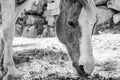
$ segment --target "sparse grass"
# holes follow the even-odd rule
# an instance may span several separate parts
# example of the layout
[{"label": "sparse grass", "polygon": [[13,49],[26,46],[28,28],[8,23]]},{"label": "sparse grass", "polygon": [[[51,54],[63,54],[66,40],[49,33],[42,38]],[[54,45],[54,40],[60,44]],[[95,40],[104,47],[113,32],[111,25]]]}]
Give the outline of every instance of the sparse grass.
[{"label": "sparse grass", "polygon": [[25,72],[25,75],[19,80],[120,80],[120,40],[120,34],[103,34],[101,35],[97,35],[93,36],[93,53],[95,60],[95,69],[91,77],[91,79],[84,79],[77,77],[77,76],[71,64],[71,61],[67,53],[67,51],[64,45],[60,43],[58,39],[57,38],[33,39],[16,37],[13,43],[14,54],[14,58],[17,68]]}]

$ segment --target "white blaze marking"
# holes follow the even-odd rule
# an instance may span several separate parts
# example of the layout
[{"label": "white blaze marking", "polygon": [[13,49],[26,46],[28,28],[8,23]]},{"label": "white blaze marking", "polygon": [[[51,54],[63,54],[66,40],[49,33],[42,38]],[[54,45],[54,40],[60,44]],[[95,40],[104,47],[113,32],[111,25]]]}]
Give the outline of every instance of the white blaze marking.
[{"label": "white blaze marking", "polygon": [[92,29],[93,27],[89,21],[89,16],[88,18],[87,13],[84,8],[83,8],[79,17],[78,21],[81,26],[81,31],[82,37],[80,39],[80,55],[79,64],[84,65],[84,68],[85,72],[90,73],[93,71],[94,67],[94,62],[92,52],[92,50],[91,37]]}]

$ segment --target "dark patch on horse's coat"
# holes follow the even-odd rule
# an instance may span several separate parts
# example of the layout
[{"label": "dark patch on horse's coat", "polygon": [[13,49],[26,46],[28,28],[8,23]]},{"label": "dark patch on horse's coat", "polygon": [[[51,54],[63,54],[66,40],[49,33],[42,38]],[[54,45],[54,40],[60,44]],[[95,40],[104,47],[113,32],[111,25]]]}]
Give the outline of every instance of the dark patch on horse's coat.
[{"label": "dark patch on horse's coat", "polygon": [[56,24],[56,29],[57,35],[60,41],[64,43],[65,45],[67,42],[72,43],[76,42],[78,38],[79,39],[81,36],[81,31],[80,27],[81,28],[78,22],[78,20],[82,7],[83,7],[79,0],[61,0],[60,5],[60,13],[57,19]]}]

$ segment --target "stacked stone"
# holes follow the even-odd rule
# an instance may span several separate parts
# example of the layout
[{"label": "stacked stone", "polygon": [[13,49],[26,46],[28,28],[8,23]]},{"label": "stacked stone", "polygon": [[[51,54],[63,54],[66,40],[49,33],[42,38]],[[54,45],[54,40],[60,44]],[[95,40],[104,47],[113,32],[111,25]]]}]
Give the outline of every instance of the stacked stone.
[{"label": "stacked stone", "polygon": [[[55,22],[57,17],[59,13],[59,6],[60,0],[39,0],[39,2],[35,4],[33,4],[32,8],[31,6],[31,10],[23,12],[20,18],[19,17],[16,23],[16,36],[34,37],[51,37],[56,36],[55,29]],[[95,3],[97,7],[98,19],[97,26],[96,24],[95,34],[99,33],[98,32],[102,30],[106,30],[106,28],[117,28],[115,29],[120,30],[119,25],[120,27],[120,0],[94,0]],[[20,4],[24,3],[25,0],[16,0],[16,5],[20,5]]]},{"label": "stacked stone", "polygon": [[48,33],[50,37],[52,37],[56,36],[55,29],[55,22],[57,17],[59,13],[59,6],[60,0],[47,0],[47,9],[44,13],[44,14],[46,17],[46,19],[48,23]]},{"label": "stacked stone", "polygon": [[[95,30],[94,34],[98,34],[100,31],[104,31],[103,32],[107,30],[107,29],[110,30],[112,28],[113,29],[117,28],[115,29],[120,30],[119,25],[120,27],[120,12],[119,14],[120,10],[120,0],[94,0],[96,7],[98,16],[98,20]],[[59,14],[59,4],[60,0],[49,0],[50,3],[48,3],[47,10],[48,11],[46,15],[48,18],[48,24],[51,25],[54,23],[55,16]],[[47,14],[49,14],[48,16]]]},{"label": "stacked stone", "polygon": [[[38,3],[33,5],[31,8],[31,10],[27,11],[26,10],[18,20],[16,23],[16,36],[33,37],[31,38],[36,37],[52,37],[56,36],[55,29],[55,22],[57,15],[58,17],[59,11],[59,4],[60,0],[39,0],[39,2]],[[16,0],[16,4],[19,5],[23,3],[24,3],[25,0]]]},{"label": "stacked stone", "polygon": [[94,0],[95,3],[97,7],[98,19],[98,21],[96,27],[95,34],[97,34],[98,33],[100,29],[103,29],[110,28],[108,29],[113,28],[111,29],[117,28],[117,30],[120,29],[119,27],[120,25],[120,0]]},{"label": "stacked stone", "polygon": [[[101,30],[102,31],[104,32],[106,29],[111,30],[109,29],[113,29],[117,28],[115,29],[120,30],[120,26],[119,28],[120,24],[120,0],[94,0],[96,7],[98,16],[98,20],[95,30],[94,34],[98,34]],[[56,15],[60,14],[59,13],[59,4],[60,0],[49,0],[48,2],[47,11],[46,13],[47,17],[48,25],[53,26],[54,26],[55,18],[56,20]]]},{"label": "stacked stone", "polygon": [[[46,16],[44,16],[44,12],[46,9],[47,5],[47,1],[43,0],[42,0],[37,3],[33,4],[30,10],[28,11],[25,10],[23,14],[22,12],[20,19],[19,17],[16,23],[16,36],[22,36],[26,37],[35,38],[39,36],[41,37],[43,33],[43,30],[46,28],[44,26],[48,25],[46,20]],[[17,0],[16,3],[18,5],[22,4],[25,0]]]}]

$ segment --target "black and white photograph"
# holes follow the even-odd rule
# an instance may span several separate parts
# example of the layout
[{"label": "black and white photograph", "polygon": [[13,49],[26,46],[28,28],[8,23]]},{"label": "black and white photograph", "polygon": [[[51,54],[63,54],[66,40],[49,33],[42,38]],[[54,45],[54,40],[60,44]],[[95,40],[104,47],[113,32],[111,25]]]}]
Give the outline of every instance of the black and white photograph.
[{"label": "black and white photograph", "polygon": [[0,0],[0,80],[120,80],[120,0]]}]

